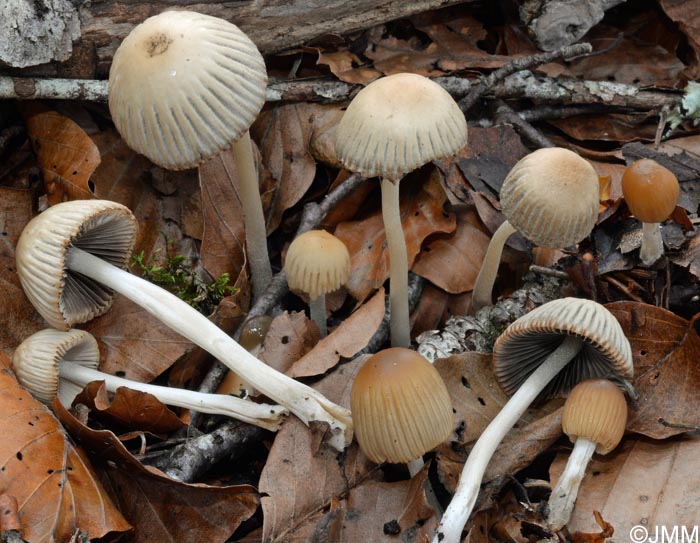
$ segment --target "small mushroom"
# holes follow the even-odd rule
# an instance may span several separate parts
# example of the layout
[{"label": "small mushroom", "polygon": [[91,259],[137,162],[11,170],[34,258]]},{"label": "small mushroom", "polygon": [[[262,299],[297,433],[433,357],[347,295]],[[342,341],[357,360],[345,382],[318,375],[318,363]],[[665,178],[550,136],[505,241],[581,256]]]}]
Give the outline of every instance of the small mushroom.
[{"label": "small mushroom", "polygon": [[325,295],[338,289],[347,281],[350,271],[350,256],[346,246],[342,241],[333,235],[323,230],[312,230],[304,233],[295,238],[289,246],[285,260],[284,268],[290,289],[301,291],[309,295],[310,301],[310,317],[318,325],[322,338],[327,335]]},{"label": "small mushroom", "polygon": [[551,493],[549,504],[548,524],[552,530],[559,531],[567,524],[573,511],[579,487],[584,476],[586,468],[594,452],[605,456],[619,444],[624,434],[627,420],[627,406],[624,394],[617,385],[605,379],[590,379],[581,382],[573,388],[565,403],[562,418],[562,429],[574,444],[573,449],[565,467]]},{"label": "small mushroom", "polygon": [[132,30],[115,52],[109,75],[109,109],[116,128],[130,147],[164,168],[178,170],[191,168],[231,147],[238,170],[239,194],[244,212],[247,257],[250,264],[255,299],[264,292],[272,278],[267,246],[265,219],[260,198],[258,177],[248,130],[264,104],[266,95],[267,75],[263,58],[254,43],[235,25],[222,19],[190,11],[166,11],[147,19]]},{"label": "small mushroom", "polygon": [[441,86],[424,76],[408,73],[400,73],[377,79],[360,91],[351,102],[336,129],[336,154],[346,168],[368,177],[381,177],[382,211],[389,253],[390,275],[391,346],[410,347],[410,332],[407,285],[408,279],[408,259],[399,206],[399,182],[404,175],[431,161],[454,154],[467,143],[467,126],[465,117],[452,97]]},{"label": "small mushroom", "polygon": [[63,331],[46,328],[25,339],[13,353],[12,365],[19,382],[38,399],[49,406],[57,395],[64,406],[70,406],[78,393],[91,381],[104,381],[107,392],[113,392],[121,386],[153,395],[163,403],[211,414],[227,416],[273,431],[278,429],[287,410],[277,405],[259,404],[233,396],[200,393],[196,391],[147,384],[129,380],[98,371],[99,351],[96,339],[86,331],[74,329]]},{"label": "small mushroom", "polygon": [[255,358],[202,314],[171,293],[121,269],[127,264],[135,240],[137,227],[136,220],[125,206],[106,200],[77,200],[54,205],[31,220],[24,229],[17,245],[16,255],[18,274],[25,292],[36,309],[53,328],[66,330],[78,323],[86,322],[108,310],[115,291],[129,298],[174,330],[213,355],[247,382],[251,383],[272,400],[286,407],[306,424],[315,421],[327,423],[331,430],[330,444],[341,451],[352,439],[352,423],[349,410],[337,405],[312,388],[286,376]]},{"label": "small mushroom", "polygon": [[351,390],[351,410],[355,426],[355,434],[361,450],[373,462],[407,463],[413,477],[423,466],[422,456],[445,440],[453,429],[453,414],[450,396],[442,379],[436,369],[423,357],[413,350],[395,346],[379,352],[369,358],[357,374]]},{"label": "small mushroom", "polygon": [[590,234],[598,216],[599,198],[599,180],[596,171],[587,161],[572,151],[561,148],[543,148],[529,154],[516,163],[504,180],[500,193],[500,201],[505,220],[493,235],[473,289],[472,305],[474,312],[491,304],[492,291],[504,245],[509,236],[517,231],[537,245],[546,248],[559,249],[578,242]]},{"label": "small mushroom", "polygon": [[674,173],[652,159],[640,159],[627,167],[622,177],[622,190],[624,198],[630,210],[642,224],[643,237],[640,252],[640,261],[648,267],[658,260],[664,253],[660,224],[674,211],[679,195],[679,183]]},{"label": "small mushroom", "polygon": [[476,501],[483,475],[492,456],[501,441],[530,405],[539,396],[545,398],[567,393],[579,381],[590,378],[601,377],[613,380],[623,386],[631,387],[627,381],[632,378],[633,371],[631,347],[618,321],[604,306],[589,300],[573,298],[564,298],[549,302],[531,311],[511,324],[496,341],[494,348],[494,371],[501,387],[512,396],[483,432],[472,449],[465,464],[455,493],[439,525],[433,543],[459,543],[463,528],[470,515]]}]

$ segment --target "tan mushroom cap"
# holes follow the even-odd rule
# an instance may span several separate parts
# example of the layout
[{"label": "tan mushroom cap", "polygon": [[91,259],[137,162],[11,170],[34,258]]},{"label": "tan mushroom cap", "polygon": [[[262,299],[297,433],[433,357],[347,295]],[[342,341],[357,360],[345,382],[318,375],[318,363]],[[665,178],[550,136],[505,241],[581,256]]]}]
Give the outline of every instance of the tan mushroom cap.
[{"label": "tan mushroom cap", "polygon": [[113,300],[113,291],[94,281],[66,269],[66,254],[71,245],[86,251],[122,269],[128,264],[135,241],[138,226],[136,220],[128,208],[115,202],[103,200],[75,200],[54,205],[32,219],[25,227],[17,244],[16,253],[17,270],[24,291],[34,307],[52,327],[65,331],[77,323],[86,322],[108,310]]},{"label": "tan mushroom cap", "polygon": [[566,335],[573,335],[582,339],[585,343],[579,352],[544,389],[540,397],[544,398],[556,396],[566,393],[582,380],[598,377],[607,378],[619,383],[623,380],[630,380],[633,375],[633,365],[631,347],[618,321],[604,306],[590,300],[574,298],[562,298],[547,303],[531,311],[511,324],[496,340],[493,353],[494,371],[499,383],[506,393],[513,394],[527,378],[561,343]]},{"label": "tan mushroom cap", "polygon": [[290,245],[286,255],[284,267],[290,289],[303,291],[308,294],[313,301],[320,296],[336,290],[342,286],[348,280],[350,269],[350,256],[346,246],[342,241],[333,235],[323,230],[312,230],[302,234],[294,239]]},{"label": "tan mushroom cap", "polygon": [[336,152],[339,159],[348,169],[368,177],[380,176],[396,182],[405,174],[431,161],[454,154],[467,143],[467,125],[464,115],[450,94],[439,85],[424,76],[408,73],[400,73],[375,80],[357,94],[348,107],[336,130]]},{"label": "tan mushroom cap", "polygon": [[510,223],[522,234],[537,245],[549,248],[561,248],[577,243],[589,235],[597,220],[599,204],[599,178],[591,164],[574,152],[561,148],[543,148],[529,154],[520,160],[511,170],[504,181],[500,193],[500,200],[503,212]]},{"label": "tan mushroom cap", "polygon": [[116,51],[109,75],[109,109],[116,127],[129,146],[160,166],[176,170],[190,168],[226,149],[246,132],[257,116],[265,101],[267,77],[264,61],[256,46],[237,26],[222,19],[190,11],[167,11],[150,18],[134,28]]},{"label": "tan mushroom cap", "polygon": [[633,163],[626,168],[621,181],[623,195],[630,210],[641,222],[658,223],[664,221],[674,211],[679,195],[679,184],[675,174],[654,160],[648,159],[642,159]]},{"label": "tan mushroom cap", "polygon": [[62,390],[67,383],[59,382],[59,372],[60,364],[64,361],[70,361],[94,369],[98,368],[99,352],[97,342],[93,336],[87,332],[75,329],[64,331],[49,329],[44,329],[28,337],[18,346],[13,355],[12,366],[19,382],[25,388],[36,398],[49,406],[58,394],[66,404],[64,397],[72,402],[78,387],[67,387],[72,390]]},{"label": "tan mushroom cap", "polygon": [[351,408],[357,440],[363,452],[373,462],[405,463],[418,458],[444,441],[450,434],[453,428],[453,414],[450,396],[442,379],[436,369],[424,358],[414,351],[400,347],[383,350],[369,358],[357,374],[351,390]]},{"label": "tan mushroom cap", "polygon": [[574,443],[578,437],[587,439],[597,444],[596,452],[604,455],[613,450],[619,443],[624,435],[627,419],[627,406],[624,395],[617,385],[606,379],[590,379],[581,382],[572,389],[565,403],[562,418],[562,429]]}]

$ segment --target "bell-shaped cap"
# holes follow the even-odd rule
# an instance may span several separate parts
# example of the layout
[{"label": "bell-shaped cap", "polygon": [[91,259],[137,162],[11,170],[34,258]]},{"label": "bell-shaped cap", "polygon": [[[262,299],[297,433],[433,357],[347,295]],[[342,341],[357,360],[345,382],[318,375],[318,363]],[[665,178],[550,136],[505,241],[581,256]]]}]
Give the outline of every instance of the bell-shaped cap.
[{"label": "bell-shaped cap", "polygon": [[69,247],[74,246],[121,268],[128,264],[135,241],[138,227],[136,220],[128,208],[115,202],[104,200],[75,200],[54,205],[32,219],[25,227],[17,244],[16,253],[17,270],[24,291],[34,307],[52,327],[65,331],[75,324],[86,322],[108,310],[113,300],[113,291],[80,274],[72,272],[67,268],[66,258]]},{"label": "bell-shaped cap", "polygon": [[577,384],[571,391],[565,402],[562,417],[562,429],[574,443],[578,437],[584,438],[596,443],[596,452],[600,454],[606,454],[614,449],[619,443],[624,435],[627,419],[627,404],[623,393],[617,385],[607,379],[589,379]]},{"label": "bell-shaped cap", "polygon": [[43,403],[50,405],[57,394],[64,405],[70,405],[79,391],[77,386],[59,379],[60,366],[64,361],[78,364],[96,370],[99,362],[99,351],[96,339],[86,331],[75,329],[64,331],[44,329],[28,337],[18,346],[13,355],[12,366],[19,382],[25,388],[36,398]]},{"label": "bell-shaped cap", "polygon": [[148,19],[133,29],[116,51],[109,74],[109,108],[115,125],[128,145],[162,167],[176,170],[190,168],[228,148],[245,133],[256,118],[265,101],[267,76],[263,58],[255,45],[237,26],[222,19],[190,11],[167,11]]},{"label": "bell-shaped cap", "polygon": [[447,439],[453,428],[453,414],[450,396],[442,379],[436,369],[424,358],[414,351],[400,347],[394,347],[379,352],[369,358],[357,374],[351,390],[351,410],[355,428],[355,435],[362,450],[372,462],[406,463],[420,457]]},{"label": "bell-shaped cap", "polygon": [[623,195],[630,210],[641,222],[656,223],[664,221],[674,211],[679,195],[679,183],[674,173],[652,159],[642,159],[633,163],[626,168],[621,181]]},{"label": "bell-shaped cap", "polygon": [[309,295],[313,301],[320,296],[334,291],[341,287],[347,281],[350,271],[350,256],[346,246],[339,238],[323,230],[311,230],[300,235],[293,240],[288,249],[284,267],[290,289],[303,291]]},{"label": "bell-shaped cap", "polygon": [[562,342],[567,335],[575,335],[584,341],[583,346],[576,356],[554,377],[541,394],[542,399],[567,393],[580,381],[596,377],[608,378],[618,383],[633,378],[633,364],[631,347],[618,321],[604,306],[590,300],[575,298],[562,298],[547,303],[529,312],[512,323],[496,340],[493,353],[494,372],[500,385],[506,393],[513,394],[527,378]]},{"label": "bell-shaped cap", "polygon": [[438,84],[423,76],[410,73],[400,73],[377,79],[360,91],[351,102],[336,129],[336,154],[346,168],[367,177],[379,176],[396,182],[406,174],[429,162],[454,154],[467,143],[467,124],[464,115],[450,94]]},{"label": "bell-shaped cap", "polygon": [[598,175],[590,163],[572,151],[561,148],[543,148],[529,154],[520,160],[511,170],[504,181],[500,193],[500,201],[503,213],[511,224],[524,236],[539,246],[550,248],[561,248],[577,243],[589,235],[597,221],[600,189]]}]

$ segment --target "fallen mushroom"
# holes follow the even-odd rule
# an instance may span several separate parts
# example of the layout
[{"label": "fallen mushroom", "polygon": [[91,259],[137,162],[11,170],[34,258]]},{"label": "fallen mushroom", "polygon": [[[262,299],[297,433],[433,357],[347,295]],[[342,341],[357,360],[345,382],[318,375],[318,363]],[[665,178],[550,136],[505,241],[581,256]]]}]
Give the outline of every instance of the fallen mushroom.
[{"label": "fallen mushroom", "polygon": [[208,319],[179,298],[156,286],[121,269],[127,264],[136,235],[137,223],[128,208],[114,202],[102,200],[80,200],[61,203],[51,207],[31,220],[24,229],[17,245],[16,256],[18,273],[25,292],[37,310],[53,328],[65,330],[78,323],[85,322],[109,310],[114,290],[134,301],[168,326],[213,355],[247,382],[252,383],[259,391],[286,408],[307,424],[313,421],[328,423],[330,432],[329,444],[341,451],[352,439],[352,423],[349,410],[335,404],[314,389],[282,374],[254,357]]},{"label": "fallen mushroom", "polygon": [[244,212],[247,257],[250,265],[255,298],[259,297],[271,282],[272,276],[267,247],[266,229],[255,162],[248,130],[265,102],[267,77],[264,60],[254,43],[235,25],[222,19],[190,11],[166,11],[147,19],[132,30],[115,52],[109,75],[109,109],[116,128],[130,147],[164,168],[177,170],[191,168],[231,147],[238,171],[239,193]]},{"label": "fallen mushroom", "polygon": [[361,449],[372,462],[407,463],[412,477],[423,467],[422,456],[445,440],[453,430],[453,414],[451,400],[445,384],[436,369],[423,357],[413,350],[400,347],[395,347],[380,351],[369,358],[357,374],[351,390],[351,409],[355,426],[355,435]]},{"label": "fallen mushroom", "polygon": [[99,351],[96,339],[86,331],[74,329],[63,331],[46,328],[25,339],[13,353],[12,365],[19,382],[39,400],[49,405],[57,395],[65,406],[70,406],[78,393],[91,381],[103,381],[107,391],[114,392],[121,386],[153,395],[163,403],[211,414],[231,417],[273,431],[278,429],[287,410],[277,405],[259,404],[233,396],[200,393],[196,391],[153,385],[129,380],[98,371]]},{"label": "fallen mushroom", "polygon": [[467,126],[465,117],[452,97],[439,85],[426,77],[409,73],[400,73],[377,79],[360,91],[349,105],[336,129],[336,154],[346,168],[368,177],[381,177],[382,211],[389,253],[390,279],[391,345],[397,347],[410,347],[410,331],[407,288],[408,276],[407,250],[402,228],[399,201],[399,181],[407,173],[431,161],[454,154],[467,143]]},{"label": "fallen mushroom", "polygon": [[643,235],[640,251],[640,261],[648,267],[658,260],[664,253],[660,224],[674,211],[679,194],[679,184],[675,174],[652,159],[641,159],[628,166],[623,174],[621,182],[623,195],[630,210],[642,224]]},{"label": "fallen mushroom", "polygon": [[623,437],[627,420],[627,406],[624,394],[617,385],[605,379],[590,379],[581,382],[573,388],[565,403],[562,418],[562,428],[574,445],[565,468],[551,492],[549,504],[548,524],[552,530],[559,531],[567,524],[573,511],[580,484],[585,474],[586,468],[594,452],[605,455],[612,451],[619,443]]},{"label": "fallen mushroom", "polygon": [[631,387],[627,382],[633,375],[631,347],[618,321],[605,307],[593,301],[574,298],[564,298],[549,302],[531,311],[511,324],[496,341],[494,348],[494,371],[501,387],[512,396],[483,432],[472,449],[464,466],[454,495],[438,527],[433,543],[459,543],[461,534],[475,504],[484,472],[493,454],[503,438],[537,397],[550,397],[566,393],[581,380],[597,377],[610,379],[624,386]]},{"label": "fallen mushroom", "polygon": [[574,152],[561,148],[543,148],[529,154],[516,163],[504,180],[500,193],[501,207],[506,219],[493,235],[473,289],[472,305],[474,312],[491,304],[492,292],[504,245],[509,236],[517,231],[540,247],[559,249],[578,242],[589,235],[597,219],[599,204],[599,182],[597,173],[589,163]]},{"label": "fallen mushroom", "polygon": [[284,268],[290,289],[301,291],[309,295],[310,301],[310,317],[318,325],[322,337],[327,336],[326,310],[325,295],[338,289],[347,281],[350,271],[350,256],[346,246],[342,241],[333,235],[323,230],[312,230],[304,233],[295,238],[289,246],[285,259]]}]

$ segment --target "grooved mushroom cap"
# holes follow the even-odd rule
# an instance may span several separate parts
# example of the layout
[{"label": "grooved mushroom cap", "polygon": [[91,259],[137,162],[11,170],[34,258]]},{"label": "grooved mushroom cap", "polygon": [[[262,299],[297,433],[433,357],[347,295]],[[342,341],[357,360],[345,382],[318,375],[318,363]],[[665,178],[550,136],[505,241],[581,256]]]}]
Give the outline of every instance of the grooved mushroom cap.
[{"label": "grooved mushroom cap", "polygon": [[572,151],[561,148],[543,148],[529,154],[516,163],[504,180],[500,193],[500,200],[503,213],[511,224],[522,234],[537,245],[549,248],[561,248],[577,243],[589,235],[597,220],[599,204],[599,178],[591,164]]},{"label": "grooved mushroom cap", "polygon": [[405,463],[418,458],[444,441],[450,434],[453,428],[453,415],[451,401],[445,385],[436,369],[424,358],[414,351],[399,346],[381,351],[370,357],[357,374],[351,390],[351,410],[358,442],[365,455],[373,462]]},{"label": "grooved mushroom cap", "polygon": [[58,394],[65,406],[70,404],[78,391],[76,386],[63,390],[65,383],[59,381],[59,367],[64,360],[94,369],[98,368],[99,352],[97,342],[93,336],[87,332],[75,329],[64,331],[44,329],[28,337],[18,346],[13,355],[12,366],[19,382],[25,388],[36,398],[49,406]]},{"label": "grooved mushroom cap", "polygon": [[346,246],[342,241],[333,235],[323,230],[312,230],[300,235],[293,240],[289,247],[286,257],[284,267],[290,289],[303,291],[308,294],[313,301],[320,296],[338,289],[348,280],[350,269],[350,256]]},{"label": "grooved mushroom cap", "polygon": [[257,116],[265,101],[267,76],[263,58],[253,42],[235,25],[219,18],[188,11],[167,11],[150,18],[134,28],[115,53],[109,76],[109,107],[115,126],[130,147],[164,168],[179,170],[193,167],[227,148],[244,134]]},{"label": "grooved mushroom cap", "polygon": [[656,223],[664,221],[674,211],[679,195],[679,184],[675,174],[652,159],[642,159],[633,163],[626,168],[621,180],[623,196],[630,210],[641,222]]},{"label": "grooved mushroom cap", "polygon": [[572,389],[565,403],[562,418],[562,429],[574,443],[578,437],[587,439],[597,444],[596,452],[603,455],[613,450],[619,443],[624,435],[627,419],[627,406],[623,392],[611,381],[604,379],[590,379],[581,382]]},{"label": "grooved mushroom cap", "polygon": [[86,322],[108,310],[113,300],[113,292],[95,281],[68,270],[66,264],[67,251],[72,245],[121,268],[127,266],[136,238],[137,222],[128,208],[115,202],[103,200],[75,200],[54,205],[32,219],[25,227],[17,244],[16,253],[17,270],[23,289],[34,307],[51,326],[65,331],[75,324]]},{"label": "grooved mushroom cap", "polygon": [[405,174],[431,161],[454,154],[467,143],[467,125],[464,115],[450,94],[439,85],[424,76],[408,73],[400,73],[375,80],[357,94],[348,107],[336,130],[336,152],[339,159],[348,169],[368,177],[380,176],[396,182]]},{"label": "grooved mushroom cap", "polygon": [[604,306],[590,300],[574,298],[562,298],[547,303],[531,311],[511,324],[496,340],[493,353],[494,371],[501,387],[509,394],[514,393],[527,378],[561,343],[566,335],[576,335],[584,341],[582,349],[557,375],[545,388],[540,397],[544,398],[556,396],[566,393],[582,380],[597,377],[603,377],[618,382],[632,379],[633,367],[631,347],[618,321]]}]

